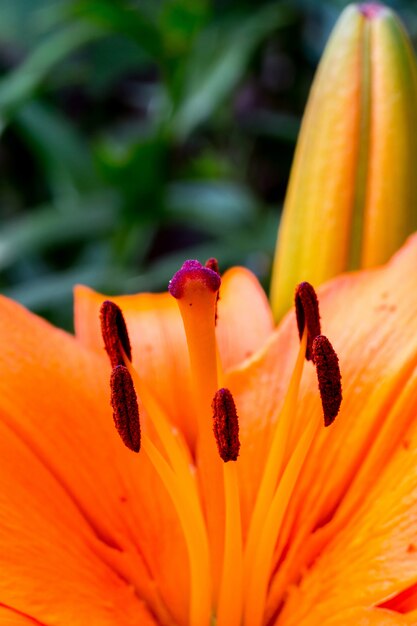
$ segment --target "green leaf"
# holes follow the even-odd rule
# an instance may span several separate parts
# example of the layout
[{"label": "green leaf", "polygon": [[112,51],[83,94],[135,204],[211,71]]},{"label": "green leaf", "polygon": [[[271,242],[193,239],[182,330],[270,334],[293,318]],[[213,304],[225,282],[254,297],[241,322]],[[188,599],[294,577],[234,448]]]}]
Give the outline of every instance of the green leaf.
[{"label": "green leaf", "polygon": [[232,229],[247,223],[256,216],[256,202],[247,189],[235,183],[227,181],[189,181],[170,184],[167,196],[167,216],[176,221],[180,220],[190,224],[196,224],[204,229],[214,233],[219,233],[227,229]]},{"label": "green leaf", "polygon": [[245,131],[254,135],[277,139],[277,140],[291,144],[295,144],[300,128],[300,119],[293,115],[282,113],[278,113],[264,109],[255,109],[246,119],[243,124]]},{"label": "green leaf", "polygon": [[117,213],[115,200],[107,193],[105,197],[99,196],[85,200],[77,207],[68,208],[65,212],[60,212],[51,207],[37,208],[23,218],[14,222],[10,222],[2,228],[0,236],[0,271],[5,269],[23,257],[28,256],[36,252],[58,247],[69,242],[95,238],[111,232],[115,225]]},{"label": "green leaf", "polygon": [[252,13],[243,19],[235,17],[233,21],[226,21],[215,24],[202,32],[191,52],[185,72],[185,82],[182,99],[174,115],[173,124],[176,135],[181,138],[185,137],[198,125],[205,121],[225,98],[231,93],[245,72],[250,57],[261,41],[272,32],[288,23],[289,15],[285,8],[277,3],[264,6],[256,13]]},{"label": "green leaf", "polygon": [[42,165],[48,181],[57,198],[73,195],[74,191],[88,191],[98,186],[99,182],[97,173],[95,172],[88,145],[74,127],[57,111],[38,102],[31,102],[17,111],[15,121],[17,128],[36,155],[38,160]]},{"label": "green leaf", "polygon": [[146,127],[141,135],[139,128],[134,129],[130,126],[128,135],[107,136],[96,144],[96,155],[99,166],[106,180],[120,190],[125,201],[125,206],[131,216],[138,218],[146,215],[155,217],[160,209],[161,198],[167,175],[167,146],[165,138],[156,130]]},{"label": "green leaf", "polygon": [[45,28],[51,24],[51,15],[56,16],[68,0],[12,0],[0,0],[0,38],[2,46],[6,43],[24,49],[34,45],[45,32]]},{"label": "green leaf", "polygon": [[160,32],[144,12],[137,7],[123,0],[79,0],[70,11],[73,15],[98,26],[105,29],[108,32],[121,34],[133,39],[151,58],[162,58],[164,54],[163,44]]},{"label": "green leaf", "polygon": [[206,23],[209,13],[209,9],[207,0],[167,0],[163,3],[163,7],[159,17],[159,26],[164,36],[165,48],[170,55],[182,54],[189,51],[195,37]]},{"label": "green leaf", "polygon": [[221,237],[202,244],[195,245],[160,257],[149,266],[146,271],[130,278],[126,278],[124,285],[126,292],[132,293],[137,292],[166,290],[168,282],[186,259],[197,259],[203,262],[213,256],[218,259],[221,271],[235,264],[243,264],[251,269],[261,278],[265,281],[269,272],[274,248],[278,217],[276,210],[266,211],[262,220],[225,234],[221,232]]},{"label": "green leaf", "polygon": [[114,88],[124,76],[144,70],[146,72],[149,67],[149,59],[143,52],[138,43],[132,39],[121,35],[117,35],[109,34],[107,37],[95,43],[89,52],[89,62],[88,69],[85,73],[85,82],[83,85],[89,94],[93,94],[94,99],[98,99],[108,98]]},{"label": "green leaf", "polygon": [[3,124],[13,115],[20,106],[32,98],[33,94],[54,68],[72,53],[103,34],[102,30],[95,26],[84,24],[73,24],[47,37],[19,66],[0,81],[0,116],[3,120]]},{"label": "green leaf", "polygon": [[67,271],[54,273],[49,273],[36,279],[20,283],[11,288],[5,290],[5,295],[34,311],[47,311],[55,309],[60,309],[64,302],[68,308],[71,306],[72,293],[74,285],[79,284],[87,284],[95,288],[99,289],[106,279],[106,271],[108,268],[101,266],[94,266],[89,263],[87,265],[73,268]]}]

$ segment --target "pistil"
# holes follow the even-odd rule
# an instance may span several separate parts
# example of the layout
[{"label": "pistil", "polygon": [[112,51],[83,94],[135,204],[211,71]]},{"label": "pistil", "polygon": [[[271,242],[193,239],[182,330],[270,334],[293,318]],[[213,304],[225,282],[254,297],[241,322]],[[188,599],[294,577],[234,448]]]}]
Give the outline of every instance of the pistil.
[{"label": "pistil", "polygon": [[202,492],[205,496],[204,509],[211,550],[213,578],[213,606],[217,605],[223,559],[224,539],[224,505],[222,468],[216,449],[211,427],[211,402],[218,388],[218,365],[215,329],[216,306],[221,280],[217,272],[202,265],[197,261],[191,260],[185,262],[169,283],[168,289],[172,296],[176,298],[182,318],[186,336],[191,368],[195,413],[198,425],[196,456],[196,464]]},{"label": "pistil", "polygon": [[183,321],[189,353],[195,400],[196,413],[199,424],[199,433],[201,442],[209,440],[213,449],[213,442],[208,435],[210,428],[210,409],[212,399],[218,387],[215,327],[215,307],[221,280],[217,272],[203,266],[197,261],[186,261],[170,282],[168,287],[172,296],[176,298]]}]

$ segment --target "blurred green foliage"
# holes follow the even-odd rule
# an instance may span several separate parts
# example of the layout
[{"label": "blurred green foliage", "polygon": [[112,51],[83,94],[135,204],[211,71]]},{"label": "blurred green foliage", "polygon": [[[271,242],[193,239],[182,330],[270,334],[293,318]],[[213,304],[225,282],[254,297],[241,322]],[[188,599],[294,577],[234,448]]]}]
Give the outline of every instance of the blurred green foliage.
[{"label": "blurred green foliage", "polygon": [[[65,327],[71,324],[71,294],[73,284],[81,282],[110,294],[165,289],[168,280],[185,258],[218,257],[222,269],[239,262],[253,269],[263,281],[267,282],[278,221],[300,120],[315,68],[332,25],[346,2],[205,0],[0,0],[0,128],[2,135],[0,151],[0,201],[2,225],[0,236],[0,285],[3,292]],[[393,2],[413,36],[417,31],[417,14],[411,2]]]}]

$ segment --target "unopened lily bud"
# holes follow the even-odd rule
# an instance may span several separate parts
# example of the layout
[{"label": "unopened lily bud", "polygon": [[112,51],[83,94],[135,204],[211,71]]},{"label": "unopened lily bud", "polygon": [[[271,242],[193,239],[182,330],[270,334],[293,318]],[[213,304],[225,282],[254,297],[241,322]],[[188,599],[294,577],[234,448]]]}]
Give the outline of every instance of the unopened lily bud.
[{"label": "unopened lily bud", "polygon": [[400,247],[408,235],[417,228],[417,177],[414,170],[417,159],[417,66],[409,40],[399,20],[391,10],[377,3],[349,5],[342,14],[325,49],[308,101],[297,146],[281,222],[273,271],[271,301],[277,320],[290,308],[295,285],[305,280],[317,286],[328,279],[350,269],[367,268],[383,263]]}]

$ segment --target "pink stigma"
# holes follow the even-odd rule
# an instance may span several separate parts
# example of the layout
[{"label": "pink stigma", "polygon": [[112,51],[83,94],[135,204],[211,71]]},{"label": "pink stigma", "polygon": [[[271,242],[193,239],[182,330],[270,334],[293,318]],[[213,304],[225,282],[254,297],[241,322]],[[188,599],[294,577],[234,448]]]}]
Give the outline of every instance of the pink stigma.
[{"label": "pink stigma", "polygon": [[221,281],[220,277],[216,271],[204,266],[196,260],[189,260],[184,263],[179,271],[178,270],[169,283],[168,288],[171,295],[177,299],[181,299],[184,295],[184,291],[188,282],[196,281],[211,291],[216,292],[219,290]]}]

